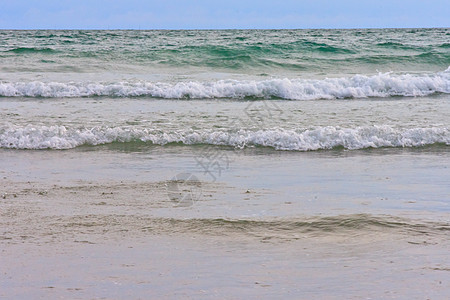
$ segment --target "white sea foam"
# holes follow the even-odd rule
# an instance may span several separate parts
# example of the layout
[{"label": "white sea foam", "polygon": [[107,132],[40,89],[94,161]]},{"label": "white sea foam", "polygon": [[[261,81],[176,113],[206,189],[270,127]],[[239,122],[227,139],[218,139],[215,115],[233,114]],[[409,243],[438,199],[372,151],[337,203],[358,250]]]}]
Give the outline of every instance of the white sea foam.
[{"label": "white sea foam", "polygon": [[73,82],[65,83],[51,82],[47,83],[41,82],[0,82],[0,96],[9,97],[85,97],[100,96],[123,97],[137,97],[142,96],[171,99],[190,98],[196,99],[205,98],[229,98],[238,99],[247,97],[262,98],[275,98],[300,100],[355,98],[403,96],[424,96],[436,93],[450,93],[450,66],[446,71],[433,74],[425,74],[417,75],[409,74],[397,75],[390,73],[382,73],[372,76],[358,75],[351,77],[318,79],[275,79],[256,81],[223,80],[210,82],[203,82],[195,81],[172,83],[162,82],[129,82],[107,83],[89,83]]},{"label": "white sea foam", "polygon": [[0,129],[0,148],[27,149],[69,149],[84,145],[97,145],[115,142],[143,142],[160,145],[165,145],[169,143],[180,143],[188,145],[198,144],[225,145],[240,148],[256,146],[270,147],[279,150],[308,151],[341,147],[348,149],[358,149],[388,147],[416,147],[435,144],[441,144],[450,145],[450,130],[445,127],[399,129],[389,126],[370,126],[351,128],[344,128],[331,126],[308,129],[288,130],[280,128],[276,129],[253,131],[246,130],[224,131],[217,131],[205,130],[201,131],[189,130],[181,130],[170,132],[161,132],[160,130],[113,127],[104,127],[69,129],[63,126],[36,126],[30,125],[23,127],[8,125]]}]

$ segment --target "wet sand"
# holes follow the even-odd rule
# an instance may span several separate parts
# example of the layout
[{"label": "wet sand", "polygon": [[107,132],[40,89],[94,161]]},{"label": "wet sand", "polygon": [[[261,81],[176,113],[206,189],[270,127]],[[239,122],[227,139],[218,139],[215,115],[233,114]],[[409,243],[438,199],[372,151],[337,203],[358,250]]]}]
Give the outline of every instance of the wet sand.
[{"label": "wet sand", "polygon": [[[175,146],[163,154],[157,148],[112,150],[113,145],[91,155],[89,149],[62,151],[2,151],[0,187],[0,252],[0,298],[11,299],[44,298],[96,299],[151,298],[252,298],[281,298],[362,299],[446,299],[450,291],[449,175],[450,157],[445,149],[356,151],[344,152],[291,153],[253,149],[234,156],[232,150],[220,149],[233,159],[215,182],[195,164],[192,153]],[[178,206],[166,193],[172,177],[180,172],[192,172],[200,179],[201,194],[190,206]]]}]

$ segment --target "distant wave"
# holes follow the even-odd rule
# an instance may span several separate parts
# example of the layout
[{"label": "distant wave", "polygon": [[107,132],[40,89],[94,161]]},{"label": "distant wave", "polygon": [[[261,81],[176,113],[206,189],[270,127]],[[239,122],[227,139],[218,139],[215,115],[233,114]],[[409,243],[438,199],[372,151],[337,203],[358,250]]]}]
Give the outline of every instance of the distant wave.
[{"label": "distant wave", "polygon": [[93,71],[109,69],[117,73],[130,67],[127,71],[134,70],[154,72],[165,71],[203,70],[215,72],[230,72],[242,74],[292,74],[299,71],[312,74],[355,74],[371,70],[434,70],[446,68],[449,64],[450,58],[448,37],[450,33],[449,28],[433,28],[435,29],[319,30],[222,30],[194,31],[184,30],[168,31],[148,30],[109,31],[105,30],[98,31],[80,30],[1,31],[0,40],[0,56],[2,63],[1,68],[8,72],[22,72],[45,73],[69,65],[77,65],[77,73],[89,73]]},{"label": "distant wave", "polygon": [[325,149],[341,148],[354,150],[359,149],[387,147],[418,147],[437,144],[450,145],[450,130],[445,127],[399,129],[389,126],[369,126],[350,128],[344,128],[331,126],[300,130],[273,129],[256,131],[244,130],[225,131],[203,130],[181,130],[164,132],[160,130],[116,127],[101,127],[72,129],[61,126],[40,126],[28,125],[23,127],[9,124],[0,128],[0,147],[16,149],[69,149],[85,145],[100,145],[118,142],[123,143],[141,142],[158,145],[164,145],[176,143],[187,145],[196,145],[200,144],[229,146],[239,148],[258,146],[273,148],[277,150],[300,151],[311,151]]},{"label": "distant wave", "polygon": [[53,49],[49,48],[45,48],[27,47],[17,47],[19,48],[15,48],[5,51],[6,52],[10,52],[18,54],[35,53],[45,53],[49,54],[52,53],[56,53],[57,51]]},{"label": "distant wave", "polygon": [[277,99],[300,100],[332,99],[405,96],[424,96],[439,93],[450,94],[450,66],[446,71],[432,74],[403,74],[381,73],[373,76],[357,75],[352,77],[317,79],[271,79],[258,81],[246,80],[223,80],[208,82],[191,81],[171,83],[163,82],[128,82],[106,83],[91,83],[71,82],[67,83],[55,82],[0,82],[0,96],[7,97],[38,97],[59,98],[104,96],[113,97],[143,97],[173,99],[218,99],[222,98],[241,99],[247,98],[254,99]]}]

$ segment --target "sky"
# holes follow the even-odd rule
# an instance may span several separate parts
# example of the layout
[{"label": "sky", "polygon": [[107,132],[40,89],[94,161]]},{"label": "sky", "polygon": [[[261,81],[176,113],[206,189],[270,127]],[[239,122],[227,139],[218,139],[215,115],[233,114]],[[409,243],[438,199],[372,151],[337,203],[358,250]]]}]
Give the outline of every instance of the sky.
[{"label": "sky", "polygon": [[336,28],[389,28],[450,27],[450,0],[308,0],[193,0],[189,1],[175,0],[140,1],[136,0],[17,0],[0,0],[0,29],[7,29],[242,29],[255,29]]}]

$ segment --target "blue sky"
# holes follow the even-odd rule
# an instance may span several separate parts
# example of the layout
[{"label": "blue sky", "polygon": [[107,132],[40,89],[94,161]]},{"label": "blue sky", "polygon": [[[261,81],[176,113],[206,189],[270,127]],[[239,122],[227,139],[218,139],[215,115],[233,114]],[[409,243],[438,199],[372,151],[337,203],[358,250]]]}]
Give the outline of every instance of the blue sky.
[{"label": "blue sky", "polygon": [[368,28],[391,27],[450,27],[450,0],[314,0],[310,1],[276,0],[219,0],[193,0],[189,1],[173,0],[146,1],[128,0],[109,1],[105,0],[0,0],[0,28],[5,29],[215,29],[238,28]]}]

